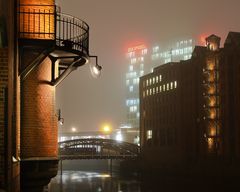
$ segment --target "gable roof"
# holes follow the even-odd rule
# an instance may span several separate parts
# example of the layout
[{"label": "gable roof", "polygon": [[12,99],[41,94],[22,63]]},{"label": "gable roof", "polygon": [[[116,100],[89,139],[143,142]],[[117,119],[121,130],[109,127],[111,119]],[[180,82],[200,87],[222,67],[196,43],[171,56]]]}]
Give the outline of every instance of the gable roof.
[{"label": "gable roof", "polygon": [[224,44],[224,46],[229,45],[240,46],[240,32],[229,32]]}]

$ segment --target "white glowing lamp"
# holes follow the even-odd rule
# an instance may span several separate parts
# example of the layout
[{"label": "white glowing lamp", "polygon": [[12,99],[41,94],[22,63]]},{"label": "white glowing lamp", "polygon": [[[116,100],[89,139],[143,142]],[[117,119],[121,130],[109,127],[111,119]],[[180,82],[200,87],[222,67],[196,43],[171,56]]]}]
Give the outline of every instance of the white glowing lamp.
[{"label": "white glowing lamp", "polygon": [[91,56],[89,57],[94,57],[96,59],[96,63],[92,63],[91,61],[90,65],[90,69],[91,73],[94,78],[98,78],[100,76],[102,68],[99,64],[98,66],[98,59],[97,58],[99,57],[95,56]]}]

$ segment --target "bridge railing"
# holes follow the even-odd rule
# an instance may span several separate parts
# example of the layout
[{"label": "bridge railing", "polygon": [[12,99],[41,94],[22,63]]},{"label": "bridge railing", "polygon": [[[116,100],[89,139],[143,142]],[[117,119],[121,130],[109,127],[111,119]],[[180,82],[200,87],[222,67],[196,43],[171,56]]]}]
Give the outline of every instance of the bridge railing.
[{"label": "bridge railing", "polygon": [[134,157],[134,158],[139,155],[139,146],[130,143],[124,142],[120,142],[115,140],[107,139],[75,139],[77,140],[72,140],[61,142],[59,144],[59,155],[66,156],[66,155],[73,156],[93,156],[97,157],[97,156],[101,157],[105,157],[109,156],[114,157],[120,157],[122,158],[127,156],[130,157]]}]

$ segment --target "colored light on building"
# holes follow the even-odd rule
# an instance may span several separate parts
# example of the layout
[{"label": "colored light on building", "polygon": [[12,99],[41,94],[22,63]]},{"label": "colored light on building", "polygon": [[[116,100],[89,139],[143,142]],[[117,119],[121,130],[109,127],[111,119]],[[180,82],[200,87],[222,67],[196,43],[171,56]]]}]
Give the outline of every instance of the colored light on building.
[{"label": "colored light on building", "polygon": [[131,52],[137,51],[140,50],[146,49],[146,46],[144,44],[140,44],[142,45],[138,45],[133,47],[128,48],[128,53]]}]

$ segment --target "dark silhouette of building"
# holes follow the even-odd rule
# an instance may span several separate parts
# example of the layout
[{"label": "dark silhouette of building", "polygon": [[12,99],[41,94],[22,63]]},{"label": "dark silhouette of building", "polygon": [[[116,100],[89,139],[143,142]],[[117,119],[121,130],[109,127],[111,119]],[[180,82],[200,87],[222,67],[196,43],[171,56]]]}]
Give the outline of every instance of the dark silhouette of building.
[{"label": "dark silhouette of building", "polygon": [[219,162],[230,165],[238,164],[240,159],[240,126],[239,124],[240,108],[239,104],[240,100],[240,33],[230,32],[228,35],[223,48],[220,48],[220,38],[214,35],[212,35],[206,38],[206,47],[196,46],[193,52],[191,59],[184,61],[168,63],[155,68],[153,72],[140,78],[140,136],[142,157],[146,169],[153,168],[174,167],[194,165],[204,162]]}]

